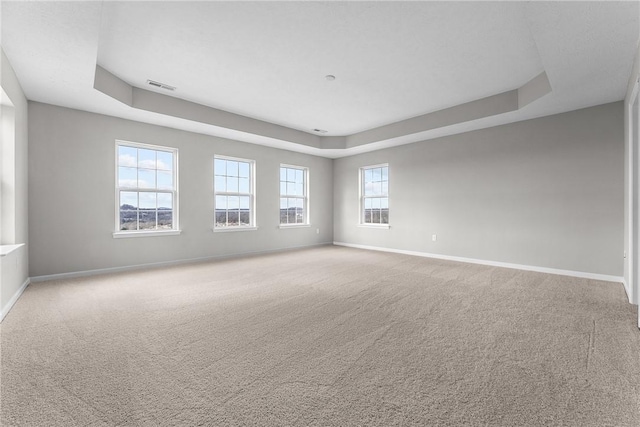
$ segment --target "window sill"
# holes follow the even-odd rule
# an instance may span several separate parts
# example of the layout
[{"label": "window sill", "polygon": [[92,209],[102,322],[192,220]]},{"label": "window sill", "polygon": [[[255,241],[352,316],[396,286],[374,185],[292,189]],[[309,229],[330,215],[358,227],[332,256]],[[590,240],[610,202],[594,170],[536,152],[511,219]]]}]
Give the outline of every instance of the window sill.
[{"label": "window sill", "polygon": [[23,242],[22,244],[4,245],[0,245],[0,256],[2,257],[6,256],[20,248],[25,245]]},{"label": "window sill", "polygon": [[248,226],[244,227],[237,226],[233,227],[223,227],[225,228],[217,227],[213,227],[213,232],[227,232],[246,231],[254,231],[258,229],[258,227],[256,226]]},{"label": "window sill", "polygon": [[153,231],[143,231],[121,232],[113,232],[113,238],[128,238],[149,237],[168,236],[177,235],[181,234],[181,230],[172,230],[160,231],[157,230]]},{"label": "window sill", "polygon": [[389,229],[391,225],[387,224],[358,224],[358,227],[367,228],[385,229]]},{"label": "window sill", "polygon": [[280,224],[279,227],[280,229],[299,228],[310,228],[311,226],[311,224]]}]

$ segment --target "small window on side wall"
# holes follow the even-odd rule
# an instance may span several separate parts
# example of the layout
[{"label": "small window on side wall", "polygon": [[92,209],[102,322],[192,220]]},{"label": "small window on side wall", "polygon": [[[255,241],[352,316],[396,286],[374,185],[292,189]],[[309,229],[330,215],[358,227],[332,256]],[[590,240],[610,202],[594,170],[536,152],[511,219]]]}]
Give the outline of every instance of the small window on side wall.
[{"label": "small window on side wall", "polygon": [[177,149],[129,142],[116,141],[116,197],[117,209],[115,238],[133,234],[166,233],[178,231]]},{"label": "small window on side wall", "polygon": [[280,170],[280,226],[300,226],[309,224],[308,205],[308,168],[286,165],[281,165]]},{"label": "small window on side wall", "polygon": [[222,156],[214,156],[214,231],[229,231],[255,228],[255,202],[254,177],[255,161]]},{"label": "small window on side wall", "polygon": [[360,224],[365,225],[388,227],[389,221],[389,189],[388,164],[374,166],[364,167],[360,169],[360,181],[361,185],[360,192]]}]

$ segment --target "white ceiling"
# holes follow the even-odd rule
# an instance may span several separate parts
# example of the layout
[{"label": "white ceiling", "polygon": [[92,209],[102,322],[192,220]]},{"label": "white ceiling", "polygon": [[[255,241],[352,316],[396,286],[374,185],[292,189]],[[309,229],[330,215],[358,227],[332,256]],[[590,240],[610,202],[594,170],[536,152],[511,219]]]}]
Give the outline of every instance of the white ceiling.
[{"label": "white ceiling", "polygon": [[[131,85],[152,90],[145,82],[149,78],[177,87],[176,92],[164,94],[306,132],[316,128],[329,130],[326,135],[349,135],[518,88],[545,70],[553,92],[519,111],[359,147],[357,152],[621,100],[624,95],[639,37],[639,2],[210,2],[11,2],[2,0],[2,47],[17,73],[27,99],[183,129],[334,157],[351,154],[356,150],[320,150],[288,142],[264,141],[214,126],[131,108],[93,89],[96,63]],[[325,74],[336,75],[336,81],[325,81]]]}]

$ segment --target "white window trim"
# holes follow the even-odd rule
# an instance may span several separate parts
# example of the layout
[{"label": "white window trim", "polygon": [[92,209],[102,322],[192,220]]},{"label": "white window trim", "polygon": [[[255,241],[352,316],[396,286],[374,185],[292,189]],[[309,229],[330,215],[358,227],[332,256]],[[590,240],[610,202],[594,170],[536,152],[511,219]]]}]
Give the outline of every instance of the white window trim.
[{"label": "white window trim", "polygon": [[[384,224],[368,223],[364,222],[364,202],[365,198],[364,193],[364,180],[363,178],[365,170],[385,167],[389,168],[388,162],[383,164],[379,164],[367,166],[360,167],[358,171],[359,177],[359,220],[357,226],[365,228],[390,229],[390,224]],[[389,199],[389,193],[387,193],[385,198]],[[390,203],[388,208],[390,212]]]},{"label": "white window trim", "polygon": [[[213,186],[213,223],[212,230],[215,232],[253,231],[257,230],[258,228],[256,221],[256,164],[255,160],[241,158],[222,155],[214,155],[213,170],[213,178],[212,182]],[[215,185],[215,160],[217,159],[249,163],[250,165],[250,193],[228,192],[216,192]],[[234,226],[216,227],[215,213],[216,207],[216,195],[227,196],[250,196],[250,226],[244,226],[240,225]]]},{"label": "white window trim", "polygon": [[[122,140],[115,140],[115,203],[115,222],[114,226],[116,231],[112,233],[114,238],[146,237],[157,236],[179,235],[181,231],[179,227],[179,192],[178,179],[179,175],[178,166],[178,149],[174,147],[168,147]],[[151,150],[170,151],[173,155],[174,189],[169,191],[167,190],[159,190],[119,187],[118,172],[119,163],[118,152],[118,148],[120,145]],[[172,193],[172,202],[173,228],[164,230],[155,230],[119,231],[120,223],[120,191],[125,191],[165,193]]]},{"label": "white window trim", "polygon": [[279,228],[283,229],[290,228],[300,228],[311,227],[310,206],[310,200],[309,191],[310,187],[309,178],[310,175],[308,167],[288,164],[280,164],[278,171],[278,188],[280,188],[280,168],[287,168],[298,169],[303,171],[305,184],[304,187],[304,197],[296,196],[283,196],[279,189],[278,208],[280,210],[280,198],[284,197],[291,198],[302,198],[305,211],[304,223],[285,224],[279,223]]},{"label": "white window trim", "polygon": [[361,223],[356,226],[364,228],[384,229],[389,229],[391,225],[387,224],[383,224],[365,223]]}]

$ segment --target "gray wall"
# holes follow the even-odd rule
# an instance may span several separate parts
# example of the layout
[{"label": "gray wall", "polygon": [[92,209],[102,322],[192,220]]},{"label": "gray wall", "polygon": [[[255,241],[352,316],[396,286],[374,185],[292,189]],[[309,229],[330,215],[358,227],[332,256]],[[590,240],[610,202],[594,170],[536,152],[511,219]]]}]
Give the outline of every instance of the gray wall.
[{"label": "gray wall", "polygon": [[[334,161],[334,241],[364,245],[576,271],[623,276],[623,188],[624,134],[622,101],[576,111],[422,142],[340,159]],[[359,216],[358,167],[389,162],[390,210],[390,229],[372,229],[357,226]],[[431,234],[437,234],[437,242],[431,241]]]},{"label": "gray wall", "polygon": [[[13,104],[13,113],[15,121],[14,134],[13,182],[14,184],[10,217],[11,221],[3,221],[3,226],[9,224],[12,229],[8,231],[7,236],[2,236],[1,244],[14,244],[27,243],[29,234],[28,217],[28,176],[27,172],[28,154],[28,106],[27,101],[16,75],[4,52],[0,48],[1,78],[1,85]],[[7,308],[7,304],[28,278],[29,264],[28,251],[27,247],[22,247],[8,256],[2,258],[1,272],[2,278],[0,285],[0,310],[4,312]],[[3,215],[7,213],[6,207],[2,206]]]},{"label": "gray wall", "polygon": [[[273,250],[331,242],[333,230],[332,181],[332,160],[298,153],[265,147],[38,103],[30,102],[29,202],[31,277],[134,265]],[[116,239],[112,237],[115,219],[115,139],[179,148],[179,194],[181,235],[153,237]],[[256,160],[257,231],[213,233],[213,154],[227,155]],[[284,163],[308,167],[310,176],[311,228],[279,229],[279,163]]]}]

